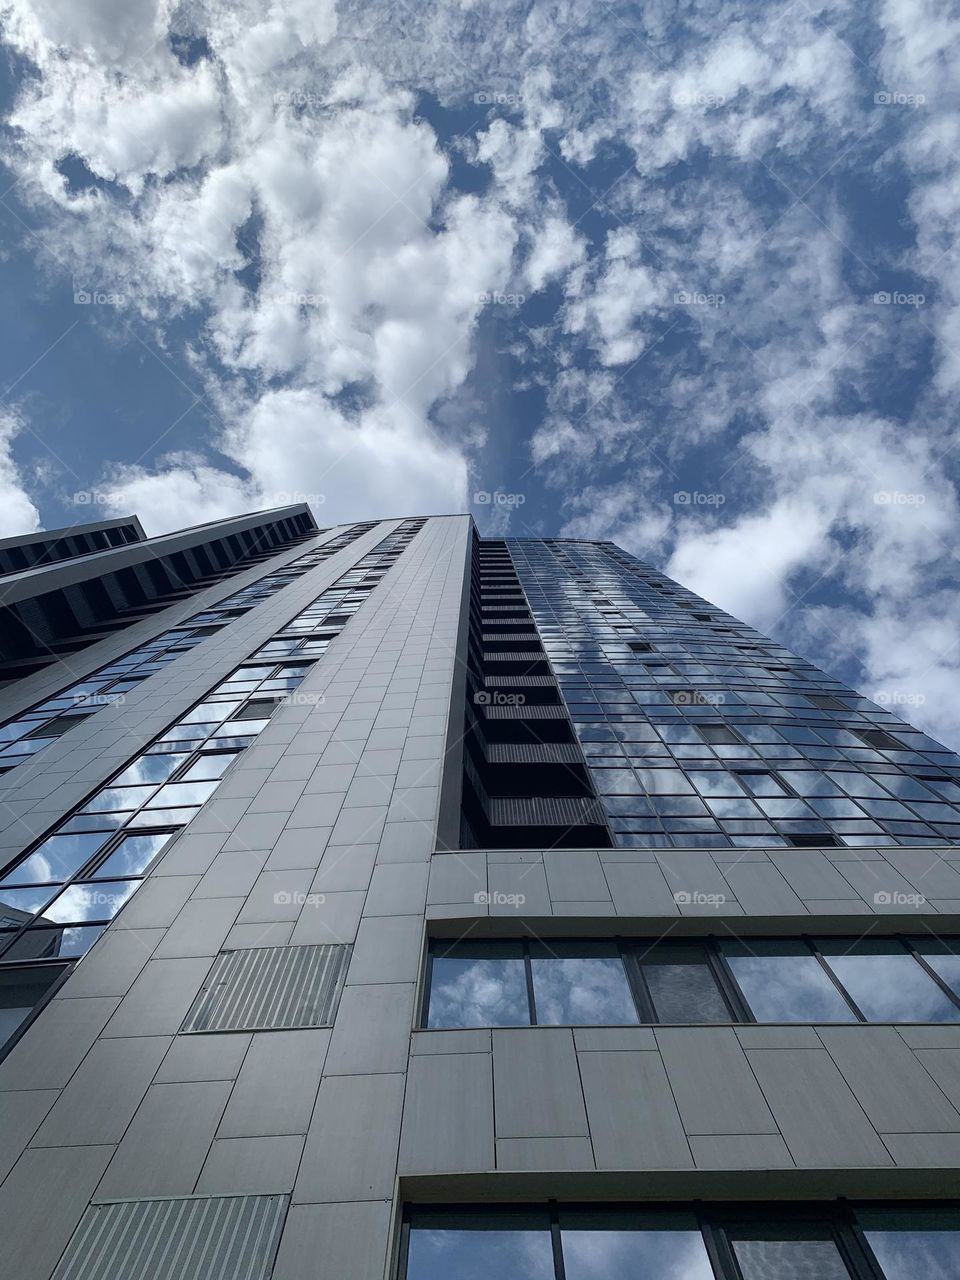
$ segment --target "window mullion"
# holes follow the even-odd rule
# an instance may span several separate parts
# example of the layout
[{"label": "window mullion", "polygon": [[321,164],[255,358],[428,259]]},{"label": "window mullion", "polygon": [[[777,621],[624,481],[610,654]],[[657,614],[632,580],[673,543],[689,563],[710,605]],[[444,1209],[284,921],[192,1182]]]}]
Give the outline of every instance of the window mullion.
[{"label": "window mullion", "polygon": [[864,1023],[869,1021],[837,976],[812,939],[804,935],[800,940],[807,945],[833,984],[860,1021]]}]

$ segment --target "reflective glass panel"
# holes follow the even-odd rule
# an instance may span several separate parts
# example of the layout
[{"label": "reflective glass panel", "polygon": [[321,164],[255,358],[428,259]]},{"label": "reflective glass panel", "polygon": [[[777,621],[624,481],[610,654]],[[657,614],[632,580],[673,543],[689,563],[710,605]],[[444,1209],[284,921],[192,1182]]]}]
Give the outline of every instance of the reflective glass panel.
[{"label": "reflective glass panel", "polygon": [[857,1021],[856,1015],[849,1007],[817,959],[803,943],[756,940],[751,942],[721,941],[720,946],[753,1015],[760,1022],[776,1022]]},{"label": "reflective glass panel", "polygon": [[531,959],[537,1019],[538,1024],[566,1024],[579,1025],[637,1023],[638,1017],[622,961],[618,955],[577,957],[563,954],[560,948],[556,948],[558,955],[534,955]]},{"label": "reflective glass panel", "polygon": [[955,1280],[960,1273],[960,1213],[952,1209],[907,1211],[860,1211],[857,1216],[869,1244],[880,1264],[886,1280]]},{"label": "reflective glass panel", "polygon": [[776,1240],[743,1239],[731,1241],[744,1280],[820,1280],[850,1280],[850,1274],[834,1241],[830,1240]]},{"label": "reflective glass panel", "polygon": [[555,1280],[551,1237],[548,1227],[538,1230],[507,1230],[489,1229],[471,1230],[415,1228],[410,1231],[407,1267],[407,1280],[501,1280]]},{"label": "reflective glass panel", "polygon": [[913,957],[898,943],[891,941],[844,943],[833,938],[818,943],[828,963],[867,1019],[872,1022],[960,1022],[960,1011]]},{"label": "reflective glass panel", "polygon": [[529,1025],[529,1007],[524,963],[520,947],[512,944],[495,944],[472,950],[467,944],[452,949],[446,954],[436,954],[432,959],[428,1026],[432,1028],[451,1027]]},{"label": "reflective glass panel", "polygon": [[631,1230],[581,1230],[562,1227],[561,1235],[566,1280],[712,1280],[714,1275],[700,1231],[692,1221],[688,1229],[664,1230],[651,1229]]},{"label": "reflective glass panel", "polygon": [[701,949],[696,947],[664,947],[640,956],[642,969],[658,1021],[670,1023],[710,1023],[731,1021],[731,1016],[712,971]]},{"label": "reflective glass panel", "polygon": [[139,886],[139,880],[127,881],[108,881],[91,884],[76,884],[69,887],[44,911],[43,920],[53,922],[80,922],[112,919]]},{"label": "reflective glass panel", "polygon": [[141,875],[160,851],[173,837],[174,832],[125,837],[120,844],[93,873],[93,878],[104,879]]},{"label": "reflective glass panel", "polygon": [[72,876],[86,863],[109,838],[110,832],[84,834],[68,834],[51,836],[3,878],[2,885],[60,882]]}]

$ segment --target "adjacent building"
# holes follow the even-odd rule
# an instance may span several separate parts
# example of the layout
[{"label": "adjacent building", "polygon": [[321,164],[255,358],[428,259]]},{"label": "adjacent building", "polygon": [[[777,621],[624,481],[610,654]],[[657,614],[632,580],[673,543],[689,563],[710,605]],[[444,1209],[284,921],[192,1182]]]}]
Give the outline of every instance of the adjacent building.
[{"label": "adjacent building", "polygon": [[288,508],[146,540],[135,518],[4,542],[0,554],[4,678],[0,709],[0,1226],[11,1276],[41,1280],[773,1280],[945,1280],[960,1270],[960,757],[609,542],[480,538],[468,516],[398,518],[319,529],[306,508]]}]

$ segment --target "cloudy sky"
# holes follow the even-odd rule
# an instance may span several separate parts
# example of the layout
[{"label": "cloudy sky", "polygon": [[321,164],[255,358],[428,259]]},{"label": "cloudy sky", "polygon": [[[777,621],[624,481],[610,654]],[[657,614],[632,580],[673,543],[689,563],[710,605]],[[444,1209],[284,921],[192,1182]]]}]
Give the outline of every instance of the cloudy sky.
[{"label": "cloudy sky", "polygon": [[135,511],[150,532],[306,497],[322,524],[378,515],[472,510],[482,531],[611,538],[953,744],[960,742],[956,400],[960,383],[960,9],[946,0],[630,3],[613,0],[340,0],[3,0],[0,152],[0,534]]}]

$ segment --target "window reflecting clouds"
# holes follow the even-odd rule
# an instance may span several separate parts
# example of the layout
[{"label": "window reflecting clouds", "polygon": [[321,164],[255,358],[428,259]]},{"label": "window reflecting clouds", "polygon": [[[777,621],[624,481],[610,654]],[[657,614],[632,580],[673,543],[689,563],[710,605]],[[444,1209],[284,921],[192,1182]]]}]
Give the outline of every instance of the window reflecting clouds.
[{"label": "window reflecting clouds", "polygon": [[729,941],[721,942],[721,949],[755,1018],[762,1022],[856,1021],[856,1015],[849,1007],[817,959],[803,943],[756,941],[748,943]]},{"label": "window reflecting clouds", "polygon": [[619,956],[564,957],[532,956],[531,961],[538,1024],[571,1024],[575,1025],[635,1023],[639,1020],[622,961]]},{"label": "window reflecting clouds", "polygon": [[529,1025],[530,1019],[524,962],[520,949],[509,944],[492,944],[489,949],[477,950],[465,945],[434,957],[431,972],[429,1027],[446,1027]]},{"label": "window reflecting clouds", "polygon": [[960,1010],[901,944],[895,942],[867,941],[844,945],[830,938],[821,942],[821,949],[828,963],[869,1022],[943,1022],[960,1021]]}]

